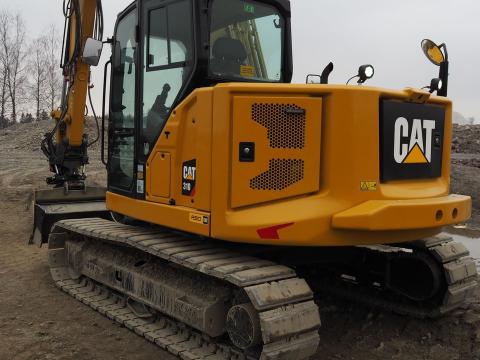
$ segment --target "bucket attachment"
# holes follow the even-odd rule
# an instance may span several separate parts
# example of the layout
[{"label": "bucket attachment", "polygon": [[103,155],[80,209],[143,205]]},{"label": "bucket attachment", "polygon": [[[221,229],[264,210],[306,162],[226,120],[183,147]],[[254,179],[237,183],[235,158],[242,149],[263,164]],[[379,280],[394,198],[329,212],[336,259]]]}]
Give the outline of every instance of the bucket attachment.
[{"label": "bucket attachment", "polygon": [[34,191],[34,219],[33,230],[28,244],[36,244],[40,246],[44,243],[48,243],[48,237],[52,227],[56,222],[65,219],[88,218],[100,218],[110,219],[110,214],[106,207],[105,200],[105,189],[96,187],[87,187],[83,190],[69,190],[67,193],[63,187],[47,190]]}]

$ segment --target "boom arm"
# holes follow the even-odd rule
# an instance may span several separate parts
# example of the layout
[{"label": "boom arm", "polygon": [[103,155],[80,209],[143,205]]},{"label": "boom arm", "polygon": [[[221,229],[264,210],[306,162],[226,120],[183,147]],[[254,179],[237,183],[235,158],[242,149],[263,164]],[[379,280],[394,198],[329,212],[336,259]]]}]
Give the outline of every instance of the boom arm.
[{"label": "boom arm", "polygon": [[52,112],[52,116],[55,121],[55,129],[46,135],[42,143],[42,150],[49,159],[50,169],[55,175],[47,179],[47,183],[68,188],[83,188],[85,177],[84,166],[89,163],[87,149],[92,143],[88,143],[88,137],[85,133],[85,111],[90,81],[90,65],[84,62],[82,55],[83,50],[88,39],[93,37],[96,41],[102,41],[103,33],[103,20],[101,0],[64,0],[64,14],[66,19],[63,49],[63,61],[62,66],[64,79],[61,105],[59,109]]}]

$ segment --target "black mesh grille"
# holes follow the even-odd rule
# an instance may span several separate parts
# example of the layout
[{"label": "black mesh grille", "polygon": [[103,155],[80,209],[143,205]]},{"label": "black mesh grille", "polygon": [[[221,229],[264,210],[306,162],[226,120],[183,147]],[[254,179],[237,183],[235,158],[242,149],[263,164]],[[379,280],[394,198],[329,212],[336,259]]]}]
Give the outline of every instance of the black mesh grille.
[{"label": "black mesh grille", "polygon": [[263,173],[250,180],[250,188],[257,190],[283,190],[300,181],[304,178],[304,161],[299,159],[272,159],[269,163],[269,170]]},{"label": "black mesh grille", "polygon": [[305,146],[305,137],[306,115],[302,108],[292,104],[276,104],[256,103],[252,105],[252,119],[256,122],[267,128],[271,148],[278,148],[301,149]]}]

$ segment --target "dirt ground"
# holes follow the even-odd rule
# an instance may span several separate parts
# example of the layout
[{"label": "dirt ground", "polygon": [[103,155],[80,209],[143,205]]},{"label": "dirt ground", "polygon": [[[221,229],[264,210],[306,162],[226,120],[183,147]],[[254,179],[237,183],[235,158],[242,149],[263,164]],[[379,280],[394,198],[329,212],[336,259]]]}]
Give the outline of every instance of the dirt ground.
[{"label": "dirt ground", "polygon": [[[0,131],[0,261],[0,360],[19,359],[175,359],[173,357],[104,317],[55,288],[49,276],[45,249],[26,245],[31,228],[31,194],[34,189],[43,186],[44,178],[49,175],[46,162],[38,148],[38,135],[43,133],[50,127],[50,123],[19,125],[7,131]],[[447,360],[480,359],[480,290],[478,295],[467,307],[439,320],[420,320],[399,316],[379,310],[329,298],[319,300],[322,318],[321,345],[316,359],[386,359],[417,360],[424,359]],[[454,160],[452,179],[453,191],[473,194],[475,207],[480,208],[479,188],[480,167],[462,164],[462,159]],[[105,181],[104,171],[99,161],[95,160],[89,170],[90,182],[101,184]],[[468,227],[478,227],[480,215],[478,211]],[[98,148],[91,157],[98,159]],[[469,150],[468,146],[463,146],[461,154]]]}]

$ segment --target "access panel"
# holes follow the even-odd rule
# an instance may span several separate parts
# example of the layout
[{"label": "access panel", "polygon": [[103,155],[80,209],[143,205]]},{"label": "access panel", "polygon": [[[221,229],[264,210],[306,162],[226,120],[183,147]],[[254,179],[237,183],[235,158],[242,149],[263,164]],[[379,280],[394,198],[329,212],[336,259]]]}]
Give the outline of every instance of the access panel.
[{"label": "access panel", "polygon": [[303,194],[313,193],[319,190],[322,107],[322,99],[307,97],[265,97],[235,96],[233,103],[233,134],[231,207],[233,208],[282,199]]}]

